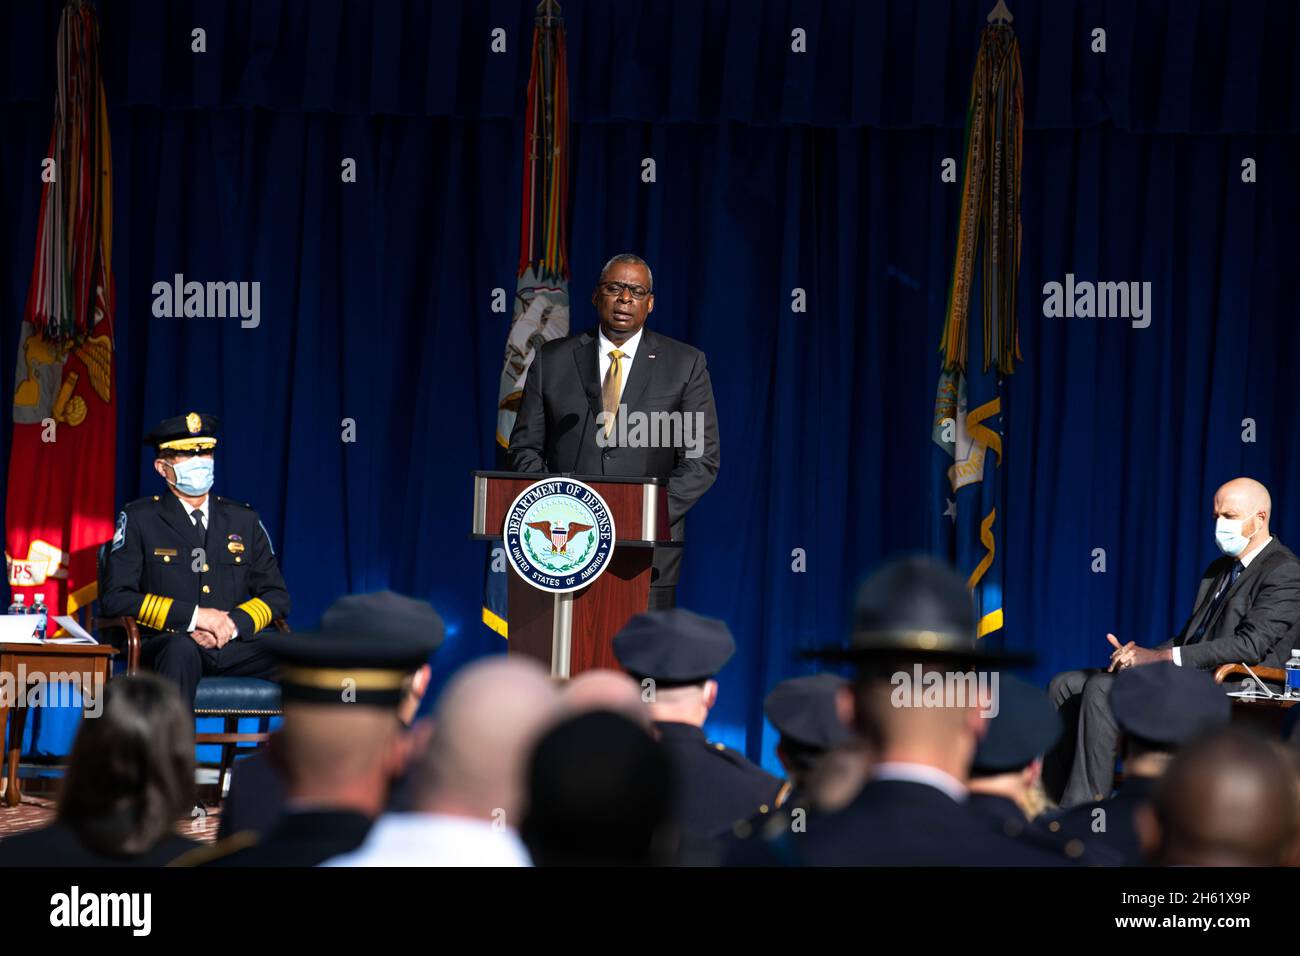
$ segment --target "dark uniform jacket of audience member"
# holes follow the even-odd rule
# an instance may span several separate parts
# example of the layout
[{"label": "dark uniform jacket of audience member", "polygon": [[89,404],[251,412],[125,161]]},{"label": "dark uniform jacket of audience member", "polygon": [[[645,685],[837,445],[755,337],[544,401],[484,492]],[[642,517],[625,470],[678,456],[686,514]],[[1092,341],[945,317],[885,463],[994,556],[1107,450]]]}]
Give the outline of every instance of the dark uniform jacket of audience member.
[{"label": "dark uniform jacket of audience member", "polygon": [[213,856],[205,858],[205,851],[199,851],[179,864],[215,867],[314,867],[333,857],[352,852],[361,846],[372,825],[372,820],[363,814],[340,810],[290,811],[283,815],[264,840],[252,843],[257,838],[252,834],[247,834],[250,845],[241,846],[240,834],[210,849]]},{"label": "dark uniform jacket of audience member", "polygon": [[[1179,634],[1160,645],[1160,649],[1179,646],[1182,665],[1207,669],[1227,663],[1259,664],[1283,668],[1293,646],[1300,637],[1300,559],[1275,536],[1240,574],[1209,620],[1205,620],[1221,582],[1227,580],[1236,558],[1222,555],[1208,566],[1199,584],[1193,612]],[[1187,643],[1199,630],[1204,622],[1206,630],[1199,641]]]},{"label": "dark uniform jacket of audience member", "polygon": [[806,832],[791,836],[787,842],[793,859],[808,866],[1059,866],[1074,863],[1062,853],[1026,846],[992,831],[985,820],[941,790],[925,784],[900,780],[878,780],[869,782],[851,804],[836,813],[810,821]]},{"label": "dark uniform jacket of audience member", "polygon": [[[508,458],[511,469],[522,472],[564,472],[593,476],[654,477],[668,479],[668,505],[671,539],[684,540],[684,515],[713,484],[720,466],[720,447],[714,398],[704,352],[644,327],[620,399],[629,412],[699,414],[703,425],[699,457],[686,457],[686,450],[655,442],[661,447],[601,447],[597,441],[596,415],[602,411],[598,334],[595,329],[543,345],[530,367],[519,412],[510,439]],[[656,548],[652,585],[675,586],[680,573],[681,548]]]},{"label": "dark uniform jacket of audience member", "polygon": [[223,840],[237,833],[252,832],[260,838],[266,837],[283,815],[288,793],[288,784],[283,770],[274,757],[278,730],[263,747],[253,754],[238,761],[232,769],[229,790],[222,805],[217,838]]},{"label": "dark uniform jacket of audience member", "polygon": [[1154,791],[1159,778],[1139,777],[1127,777],[1112,796],[1105,800],[1081,804],[1049,815],[1046,825],[1065,837],[1082,839],[1105,846],[1121,857],[1125,865],[1139,865],[1143,862],[1134,817],[1137,807],[1148,800]]},{"label": "dark uniform jacket of audience member", "polygon": [[[227,611],[238,628],[238,640],[252,639],[275,619],[288,617],[291,602],[269,538],[252,507],[215,496],[210,499],[206,542],[179,498],[170,493],[133,500],[119,515],[117,532],[106,559],[100,600],[104,616],[134,616],[145,629],[176,632],[185,630],[197,606]],[[204,549],[196,572],[193,550]]]},{"label": "dark uniform jacket of audience member", "polygon": [[1021,845],[1043,850],[1073,862],[1090,866],[1122,866],[1127,862],[1122,855],[1105,846],[1091,834],[1065,834],[1042,823],[1041,818],[1030,821],[1015,801],[1009,798],[991,794],[971,793],[966,801],[969,808],[986,821],[994,833],[1001,835]]},{"label": "dark uniform jacket of audience member", "polygon": [[722,745],[708,741],[702,728],[690,724],[675,722],[656,722],[655,726],[672,763],[677,780],[677,815],[685,838],[689,840],[706,840],[729,833],[736,822],[748,818],[765,806],[772,808],[783,785],[781,780],[752,763],[741,754]]},{"label": "dark uniform jacket of audience member", "polygon": [[0,841],[0,866],[26,867],[41,866],[82,867],[113,866],[162,866],[189,852],[202,847],[198,842],[173,834],[167,835],[146,852],[133,856],[112,856],[97,852],[83,843],[72,828],[60,821],[47,827],[7,837]]}]

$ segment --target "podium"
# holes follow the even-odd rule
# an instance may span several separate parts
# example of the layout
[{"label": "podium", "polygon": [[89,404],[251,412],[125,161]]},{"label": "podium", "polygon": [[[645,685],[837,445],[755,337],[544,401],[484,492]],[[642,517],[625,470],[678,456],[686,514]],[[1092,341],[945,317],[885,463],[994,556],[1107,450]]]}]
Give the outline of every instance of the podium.
[{"label": "podium", "polygon": [[654,548],[682,546],[670,538],[666,479],[488,471],[474,471],[471,539],[502,542],[505,519],[513,501],[529,486],[546,479],[575,479],[591,486],[605,500],[614,519],[615,544],[608,568],[590,584],[568,593],[553,593],[535,587],[509,565],[502,571],[509,576],[507,591],[509,653],[533,657],[549,668],[552,677],[567,678],[593,668],[621,669],[613,654],[612,638],[632,616],[647,609]]}]

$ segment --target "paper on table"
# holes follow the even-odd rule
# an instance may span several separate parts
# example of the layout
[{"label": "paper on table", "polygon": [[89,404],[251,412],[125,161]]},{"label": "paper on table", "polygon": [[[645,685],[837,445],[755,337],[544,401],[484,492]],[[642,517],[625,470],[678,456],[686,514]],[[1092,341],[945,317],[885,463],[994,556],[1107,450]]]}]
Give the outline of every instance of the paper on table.
[{"label": "paper on table", "polygon": [[41,643],[34,635],[36,624],[36,617],[31,615],[6,614],[0,617],[0,642],[15,643]]},{"label": "paper on table", "polygon": [[63,644],[98,644],[97,640],[82,628],[72,616],[58,616],[53,619],[63,630],[67,632],[67,636],[49,638],[46,643]]}]

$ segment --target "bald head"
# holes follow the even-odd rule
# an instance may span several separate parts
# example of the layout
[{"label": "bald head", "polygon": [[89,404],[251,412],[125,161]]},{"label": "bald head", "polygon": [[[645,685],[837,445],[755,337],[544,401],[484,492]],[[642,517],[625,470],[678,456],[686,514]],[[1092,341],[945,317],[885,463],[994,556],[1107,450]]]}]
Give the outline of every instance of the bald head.
[{"label": "bald head", "polygon": [[[1214,513],[1216,518],[1225,518],[1244,521],[1243,534],[1255,540],[1262,540],[1268,536],[1268,525],[1271,518],[1272,505],[1270,493],[1262,483],[1247,477],[1239,477],[1225,483],[1216,492],[1214,499]],[[1257,522],[1263,531],[1263,535],[1256,535]]]},{"label": "bald head", "polygon": [[643,700],[640,685],[626,673],[610,670],[597,669],[584,672],[566,683],[562,691],[561,702],[568,713],[580,713],[594,711],[608,711],[622,715],[648,731],[651,726],[650,713]]},{"label": "bald head", "polygon": [[1222,728],[1187,746],[1171,763],[1156,792],[1152,806],[1144,807],[1136,818],[1145,853],[1155,862],[1166,865],[1273,866],[1286,861],[1293,847],[1298,822],[1297,793],[1292,767],[1276,744],[1240,729]]},{"label": "bald head", "polygon": [[436,727],[427,752],[414,777],[415,791],[413,803],[419,811],[446,813],[496,820],[504,810],[507,825],[517,826],[521,815],[524,769],[533,744],[557,714],[557,692],[544,668],[530,660],[513,658],[495,658],[468,666],[444,690],[437,709]]}]

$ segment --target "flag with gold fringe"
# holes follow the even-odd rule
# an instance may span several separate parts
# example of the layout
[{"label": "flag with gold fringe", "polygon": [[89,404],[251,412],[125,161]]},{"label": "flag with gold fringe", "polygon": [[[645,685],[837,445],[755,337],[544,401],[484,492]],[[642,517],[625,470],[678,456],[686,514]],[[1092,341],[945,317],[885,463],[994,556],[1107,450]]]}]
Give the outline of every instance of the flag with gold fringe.
[{"label": "flag with gold fringe", "polygon": [[[568,196],[569,137],[567,64],[564,27],[558,2],[545,0],[537,8],[526,99],[520,247],[513,312],[499,386],[496,440],[498,466],[502,468],[529,369],[537,350],[549,341],[569,335]],[[482,615],[484,623],[505,638],[509,636],[506,597],[507,571],[502,560],[497,568],[489,555]]]},{"label": "flag with gold fringe", "polygon": [[6,563],[10,590],[28,599],[41,593],[51,613],[71,613],[97,597],[96,555],[99,545],[114,537],[115,474],[114,287],[111,269],[112,185],[109,126],[100,68],[98,26],[93,7],[83,0],[69,0],[62,12],[57,38],[57,84],[54,122],[43,175],[34,267],[19,337],[13,408],[13,433],[6,501]]},{"label": "flag with gold fringe", "polygon": [[[941,450],[934,485],[935,509],[933,548],[966,576],[976,604],[981,639],[1004,628],[1003,598],[1005,557],[1003,530],[1006,524],[1005,471],[1008,380],[1020,358],[1015,298],[1021,243],[1020,207],[1023,130],[1023,91],[1018,44],[1002,2],[983,33],[977,57],[965,125],[965,148],[957,243],[940,350],[942,360],[932,424],[932,438]],[[982,321],[972,328],[969,305],[978,290]]]}]

